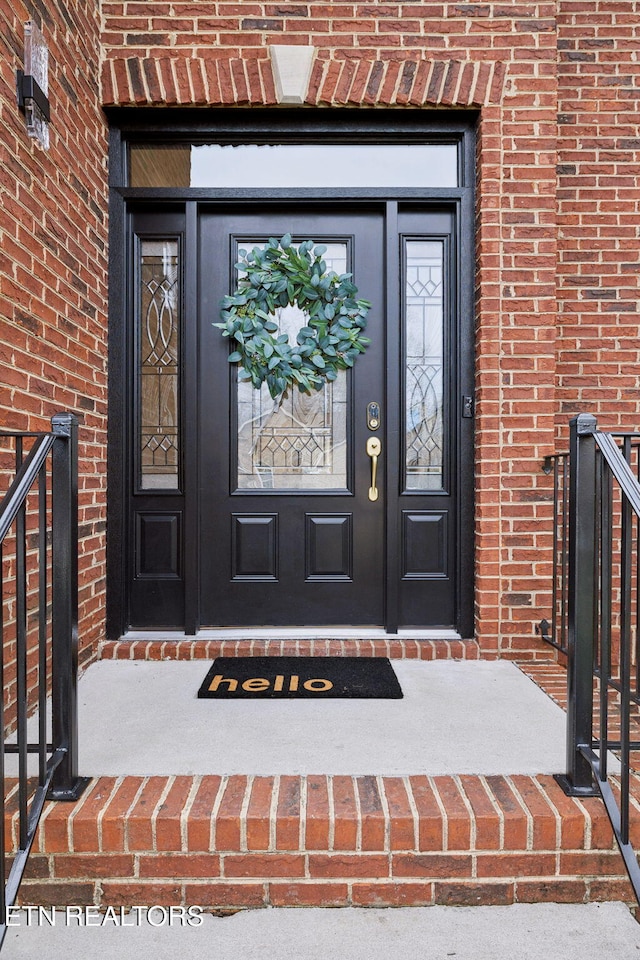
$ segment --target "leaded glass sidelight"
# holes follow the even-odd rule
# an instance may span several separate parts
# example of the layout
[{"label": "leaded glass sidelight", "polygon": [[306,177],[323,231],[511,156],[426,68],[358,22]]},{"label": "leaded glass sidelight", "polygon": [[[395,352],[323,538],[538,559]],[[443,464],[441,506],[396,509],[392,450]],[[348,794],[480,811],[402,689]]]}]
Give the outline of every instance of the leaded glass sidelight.
[{"label": "leaded glass sidelight", "polygon": [[442,241],[430,240],[406,240],[405,245],[405,301],[404,306],[405,328],[405,486],[407,490],[424,491],[442,489],[444,464],[444,395],[443,372],[444,340],[444,245]]},{"label": "leaded glass sidelight", "polygon": [[[340,371],[337,380],[308,395],[294,388],[281,403],[272,399],[265,384],[258,392],[250,383],[240,381],[237,385],[238,423],[237,448],[238,489],[299,490],[345,489],[347,485],[347,371]],[[297,331],[308,322],[305,313],[295,305],[278,309],[276,317],[280,332],[288,334],[290,342],[295,342]],[[322,241],[327,250],[323,256],[327,269],[339,274],[347,272],[347,243]],[[251,240],[242,245],[254,245]]]},{"label": "leaded glass sidelight", "polygon": [[179,248],[177,239],[150,240],[140,239],[138,261],[139,293],[138,379],[139,389],[138,418],[139,481],[140,489],[177,489],[179,485],[179,464],[180,448],[179,425],[179,368],[180,312]]}]

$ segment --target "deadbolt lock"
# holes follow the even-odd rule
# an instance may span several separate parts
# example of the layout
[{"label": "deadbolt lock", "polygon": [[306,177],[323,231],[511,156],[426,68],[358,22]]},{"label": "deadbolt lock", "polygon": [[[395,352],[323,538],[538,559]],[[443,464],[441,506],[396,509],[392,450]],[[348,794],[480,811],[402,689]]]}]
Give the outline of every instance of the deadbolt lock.
[{"label": "deadbolt lock", "polygon": [[377,430],[380,426],[381,419],[380,414],[380,404],[374,401],[367,404],[367,425],[369,430]]}]

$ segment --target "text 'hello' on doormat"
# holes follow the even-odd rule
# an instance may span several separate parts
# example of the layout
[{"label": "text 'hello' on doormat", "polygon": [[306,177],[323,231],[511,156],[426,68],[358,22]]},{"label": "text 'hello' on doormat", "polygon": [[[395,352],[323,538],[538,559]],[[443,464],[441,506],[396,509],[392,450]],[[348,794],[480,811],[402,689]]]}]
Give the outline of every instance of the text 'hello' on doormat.
[{"label": "text 'hello' on doormat", "polygon": [[401,699],[404,695],[388,658],[331,657],[275,657],[223,657],[215,659],[198,692],[198,699],[293,699],[297,698],[318,699],[342,698],[373,699]]}]

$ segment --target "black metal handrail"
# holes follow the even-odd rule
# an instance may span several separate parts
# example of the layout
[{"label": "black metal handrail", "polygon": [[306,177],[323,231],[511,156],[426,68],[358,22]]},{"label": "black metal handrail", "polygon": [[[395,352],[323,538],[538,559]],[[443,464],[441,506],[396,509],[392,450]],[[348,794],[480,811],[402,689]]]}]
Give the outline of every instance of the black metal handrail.
[{"label": "black metal handrail", "polygon": [[[0,948],[6,933],[7,906],[14,905],[46,798],[75,801],[89,781],[77,775],[77,689],[78,589],[77,556],[78,529],[77,418],[67,413],[53,416],[51,433],[26,433],[0,432],[0,437],[15,445],[15,475],[0,505],[0,560],[4,560],[0,582],[0,681],[3,693],[0,702],[0,722],[3,732],[0,765],[3,786],[0,813]],[[34,604],[37,608],[37,626],[33,643],[38,652],[37,693],[34,706],[38,715],[38,742],[28,742],[27,721],[30,707],[27,674],[29,638],[29,585],[35,575],[37,582]],[[18,843],[8,875],[5,848],[5,819],[7,792],[6,754],[17,754]],[[15,743],[7,742],[7,715],[6,652],[10,643],[15,645]],[[35,789],[29,782],[27,760],[30,753],[38,754],[38,774]],[[36,531],[26,529],[32,512]],[[12,618],[5,617],[6,604],[11,603]],[[23,455],[26,441],[32,441],[28,455]],[[11,537],[10,557],[3,555]],[[31,496],[36,500],[36,509],[30,512]],[[51,728],[48,738],[48,711]]]},{"label": "black metal handrail", "polygon": [[[561,596],[554,592],[554,600],[560,603],[555,623],[565,622],[568,679],[567,734],[567,773],[556,778],[568,795],[593,796],[599,793],[604,802],[635,893],[640,903],[640,866],[630,843],[632,753],[640,749],[638,714],[640,699],[640,484],[631,462],[638,449],[638,433],[606,433],[598,430],[595,417],[584,413],[571,420],[569,461],[564,455],[565,485],[562,496],[566,534],[560,561],[554,567]],[[615,783],[611,776],[610,753],[616,754],[621,767]],[[545,637],[561,648],[558,635]]]},{"label": "black metal handrail", "polygon": [[[537,624],[536,631],[544,640],[564,655],[568,653],[567,640],[567,620],[568,608],[567,597],[568,575],[568,510],[570,461],[569,450],[548,455],[544,459],[542,468],[545,473],[553,475],[553,545],[552,568],[552,593],[550,614]],[[627,431],[615,431],[607,434],[621,443],[620,449],[627,462],[631,463],[631,453],[640,449],[640,433]],[[636,467],[640,478],[640,456]]]},{"label": "black metal handrail", "polygon": [[566,656],[567,650],[567,605],[566,601],[568,548],[568,528],[569,456],[568,452],[562,452],[545,457],[543,467],[544,473],[553,474],[554,485],[553,496],[553,552],[552,575],[552,595],[550,620],[546,618],[540,621],[537,630],[544,640]]}]

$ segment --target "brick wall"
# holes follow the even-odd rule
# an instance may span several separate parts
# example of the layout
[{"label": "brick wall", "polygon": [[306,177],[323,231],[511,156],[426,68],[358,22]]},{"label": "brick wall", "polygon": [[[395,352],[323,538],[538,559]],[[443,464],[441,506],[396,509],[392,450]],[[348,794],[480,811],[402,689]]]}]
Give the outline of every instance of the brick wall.
[{"label": "brick wall", "polygon": [[640,67],[637,56],[640,40],[640,25],[637,4],[623,0],[601,0],[595,3],[563,2],[558,22],[559,74],[558,208],[559,218],[559,275],[558,430],[564,433],[568,418],[583,410],[594,413],[604,427],[640,429],[638,375],[640,342],[638,324],[640,193]]},{"label": "brick wall", "polygon": [[[566,450],[567,421],[581,411],[595,414],[604,429],[640,430],[639,387],[640,333],[638,322],[640,190],[640,66],[637,61],[640,27],[636,3],[602,1],[595,4],[565,3],[558,21],[559,77],[558,206],[559,231],[558,246],[559,347],[557,369],[557,430],[560,445]],[[619,499],[614,506],[612,672],[620,675],[620,524]]]},{"label": "brick wall", "polygon": [[[47,430],[53,413],[70,410],[80,418],[80,647],[83,660],[92,655],[103,633],[106,454],[107,130],[99,104],[98,7],[80,0],[17,2],[0,1],[0,320],[0,430]],[[52,115],[48,152],[27,136],[24,119],[16,107],[16,68],[23,68],[23,23],[32,18],[40,28],[49,46],[49,93]]]}]

